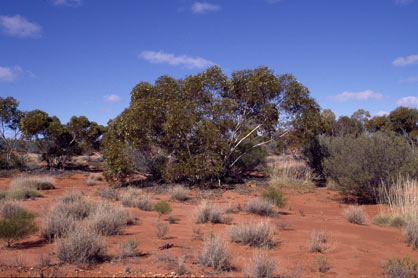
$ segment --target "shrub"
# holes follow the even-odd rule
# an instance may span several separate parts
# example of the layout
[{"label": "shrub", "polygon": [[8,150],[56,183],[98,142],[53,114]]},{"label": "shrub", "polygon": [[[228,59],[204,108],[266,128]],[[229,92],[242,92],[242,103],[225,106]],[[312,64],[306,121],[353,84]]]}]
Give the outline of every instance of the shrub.
[{"label": "shrub", "polygon": [[152,207],[149,196],[144,194],[141,190],[133,188],[128,188],[128,190],[127,190],[120,195],[121,204],[126,207],[132,207],[139,208],[145,211],[151,211]]},{"label": "shrub", "polygon": [[168,226],[166,224],[162,223],[159,221],[158,220],[156,227],[156,234],[158,238],[162,238],[167,234],[168,230]]},{"label": "shrub", "polygon": [[96,192],[96,195],[100,197],[117,201],[119,200],[119,195],[117,190],[113,188],[98,188]]},{"label": "shrub", "polygon": [[418,221],[414,221],[407,224],[404,230],[405,230],[405,235],[407,242],[412,248],[417,249],[418,249]]},{"label": "shrub", "polygon": [[384,278],[414,278],[418,277],[418,262],[409,258],[410,257],[405,257],[403,258],[399,258],[389,259],[388,261],[384,266]]},{"label": "shrub", "polygon": [[267,253],[263,252],[256,252],[253,257],[253,258],[252,262],[250,266],[247,270],[246,276],[248,277],[261,278],[271,278],[274,276],[275,264],[273,261],[271,261]]},{"label": "shrub", "polygon": [[263,216],[273,216],[275,212],[273,206],[270,202],[262,200],[252,200],[248,202],[244,208],[244,211],[255,214]]},{"label": "shrub", "polygon": [[11,182],[8,190],[6,194],[6,198],[8,199],[15,200],[23,200],[31,198],[42,197],[42,195],[30,180],[19,178],[20,179],[15,179]]},{"label": "shrub", "polygon": [[170,191],[170,194],[172,198],[178,201],[183,202],[187,200],[188,199],[188,195],[190,191],[190,190],[180,185],[176,185],[178,186],[174,186]]},{"label": "shrub", "polygon": [[79,220],[86,218],[93,212],[95,208],[94,208],[93,204],[85,200],[82,196],[80,192],[73,191],[73,192],[68,193],[62,197],[54,208],[55,213],[66,215],[64,216],[72,218]]},{"label": "shrub", "polygon": [[160,216],[167,213],[171,212],[171,208],[169,204],[164,200],[162,200],[158,202],[154,205],[154,211],[158,212]]},{"label": "shrub", "polygon": [[310,188],[314,185],[312,181],[313,175],[312,170],[308,166],[304,165],[292,165],[286,161],[283,165],[274,165],[270,171],[271,177],[269,181],[269,185],[274,188]]},{"label": "shrub", "polygon": [[316,252],[323,253],[326,249],[327,248],[326,245],[328,242],[327,235],[323,232],[319,232],[313,231],[310,236],[309,246],[309,250],[312,252]]},{"label": "shrub", "polygon": [[287,199],[285,198],[283,193],[272,187],[270,187],[267,192],[264,192],[263,194],[263,198],[268,201],[280,208],[287,204]]},{"label": "shrub", "polygon": [[92,264],[97,263],[103,261],[105,254],[105,247],[98,236],[98,235],[81,227],[79,227],[69,232],[66,238],[61,239],[57,242],[56,249],[56,253],[59,260],[65,263],[76,264]]},{"label": "shrub", "polygon": [[239,243],[250,246],[257,247],[268,248],[272,248],[275,244],[273,237],[273,227],[267,222],[260,222],[255,224],[247,224],[233,227],[230,231],[230,238],[232,242]]},{"label": "shrub", "polygon": [[349,206],[348,208],[344,209],[344,211],[343,213],[348,222],[361,225],[365,224],[367,220],[367,217],[364,212],[362,208],[357,206]]},{"label": "shrub", "polygon": [[212,267],[216,271],[225,271],[229,270],[231,266],[230,263],[230,258],[227,246],[225,242],[222,238],[211,235],[205,241],[204,246],[199,256],[199,261],[201,265],[208,267]]},{"label": "shrub", "polygon": [[119,244],[119,257],[122,258],[134,256],[139,245],[137,239],[133,238],[134,239],[128,239],[125,241],[124,242],[120,241]]},{"label": "shrub", "polygon": [[319,272],[324,273],[325,273],[331,268],[328,264],[327,257],[325,256],[321,257],[316,258],[316,263],[318,267]]},{"label": "shrub", "polygon": [[16,178],[11,181],[10,188],[16,187],[17,188],[30,188],[38,190],[46,190],[55,189],[54,183],[55,183],[54,179],[52,177],[48,176],[33,176],[35,177],[30,177]]},{"label": "shrub", "polygon": [[386,214],[377,214],[373,220],[373,223],[377,225],[384,226],[390,226],[398,228],[401,228],[407,225],[407,222],[400,216],[394,216]]},{"label": "shrub", "polygon": [[116,234],[124,227],[127,225],[128,220],[126,211],[122,208],[114,207],[107,203],[101,203],[95,210],[91,216],[89,220],[89,228],[96,233],[104,236],[108,236]]},{"label": "shrub", "polygon": [[38,231],[37,227],[34,222],[34,215],[24,210],[19,210],[14,214],[1,220],[0,221],[0,238],[7,242],[7,246],[10,247],[12,243],[16,241],[24,238]]},{"label": "shrub", "polygon": [[24,210],[19,204],[18,202],[12,201],[7,201],[2,204],[1,209],[0,215],[5,218],[7,218],[11,217],[15,215],[19,212]]},{"label": "shrub", "polygon": [[200,224],[209,222],[214,224],[221,223],[223,222],[222,211],[214,206],[214,205],[209,203],[209,202],[204,201],[196,208],[195,217],[195,222]]},{"label": "shrub", "polygon": [[42,232],[42,237],[46,239],[49,242],[53,241],[56,239],[64,237],[71,231],[75,228],[76,222],[73,216],[69,216],[67,212],[61,209],[56,209],[59,204],[53,208],[46,216],[45,221],[45,226],[46,226]]},{"label": "shrub", "polygon": [[367,201],[375,202],[377,199],[376,192],[379,185],[382,181],[386,184],[399,175],[409,174],[416,175],[417,159],[409,144],[405,138],[389,133],[376,132],[374,135],[363,134],[357,137],[320,137],[320,144],[324,154],[323,161],[324,174],[328,178],[332,179],[340,186],[343,194],[347,196],[352,195],[357,196]]}]

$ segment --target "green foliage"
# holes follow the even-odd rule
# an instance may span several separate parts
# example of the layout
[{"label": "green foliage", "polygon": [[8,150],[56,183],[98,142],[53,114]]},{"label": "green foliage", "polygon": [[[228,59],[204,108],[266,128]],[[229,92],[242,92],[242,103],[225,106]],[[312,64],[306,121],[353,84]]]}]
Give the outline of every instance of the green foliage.
[{"label": "green foliage", "polygon": [[368,201],[376,201],[376,189],[381,182],[388,184],[391,179],[401,174],[408,174],[412,176],[416,176],[417,163],[418,161],[416,155],[412,152],[411,147],[405,139],[394,134],[378,132],[372,135],[368,135],[364,134],[357,137],[319,137],[320,157],[323,169],[324,175],[337,183],[341,188],[344,195],[353,195],[363,198]]},{"label": "green foliage", "polygon": [[12,243],[16,241],[24,238],[34,233],[38,230],[34,222],[34,216],[30,213],[23,210],[19,210],[9,217],[0,220],[0,238],[7,242],[7,246],[10,247]]},{"label": "green foliage", "polygon": [[[263,146],[292,126],[292,132],[303,137],[311,137],[315,134],[309,127],[315,123],[315,115],[319,113],[319,107],[309,95],[308,89],[303,86],[291,75],[276,76],[273,71],[265,67],[234,72],[229,80],[216,65],[202,73],[177,80],[167,76],[159,77],[154,85],[142,81],[132,90],[130,106],[111,122],[103,139],[105,163],[104,174],[107,180],[118,183],[123,182],[131,174],[137,172],[149,173],[155,179],[167,182],[181,182],[196,183],[223,179],[230,176],[235,176],[264,162],[265,153]],[[279,121],[278,114],[287,119],[286,123]]]},{"label": "green foliage", "polygon": [[276,189],[272,187],[268,187],[270,188],[265,192],[263,192],[263,198],[268,201],[272,203],[278,207],[282,207],[287,204],[287,199],[285,198],[283,193]]},{"label": "green foliage", "polygon": [[163,200],[162,200],[158,202],[154,205],[154,211],[158,212],[161,215],[166,214],[170,212],[171,212],[171,208],[167,201]]}]

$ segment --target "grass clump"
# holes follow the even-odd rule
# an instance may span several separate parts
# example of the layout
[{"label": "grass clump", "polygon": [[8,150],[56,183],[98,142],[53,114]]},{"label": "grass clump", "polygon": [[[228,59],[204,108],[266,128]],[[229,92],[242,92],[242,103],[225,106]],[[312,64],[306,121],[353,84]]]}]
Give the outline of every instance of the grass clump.
[{"label": "grass clump", "polygon": [[386,278],[414,278],[418,277],[418,262],[408,257],[403,257],[405,258],[399,258],[389,259],[387,263],[383,266],[384,270],[383,271],[383,277]]},{"label": "grass clump", "polygon": [[98,181],[102,181],[103,180],[103,176],[100,174],[90,174],[87,179],[86,184],[88,186],[92,186],[96,185]]},{"label": "grass clump", "polygon": [[364,212],[362,207],[356,206],[349,206],[348,208],[344,209],[344,213],[343,211],[344,216],[348,222],[356,224],[363,225],[366,223],[367,219],[367,217]]},{"label": "grass clump", "polygon": [[117,234],[123,228],[127,225],[128,220],[126,211],[122,208],[114,207],[108,203],[100,203],[91,216],[89,220],[89,228],[97,234],[105,236],[109,236]]},{"label": "grass clump", "polygon": [[328,242],[327,236],[325,232],[319,232],[313,231],[310,235],[309,247],[309,251],[313,252],[324,253],[327,247],[326,246]]},{"label": "grass clump", "polygon": [[14,201],[7,201],[3,203],[1,207],[0,214],[3,218],[9,218],[15,215],[19,212],[24,210],[19,204],[18,202]]},{"label": "grass clump", "polygon": [[230,262],[230,258],[227,245],[223,239],[219,237],[213,236],[215,235],[210,235],[205,241],[204,246],[198,258],[201,265],[212,268],[216,271],[225,271],[229,270],[231,266]]},{"label": "grass clump", "polygon": [[165,223],[161,223],[159,220],[156,225],[156,234],[158,238],[162,239],[166,235],[168,231],[168,227]]},{"label": "grass clump", "polygon": [[93,212],[95,208],[92,203],[84,199],[80,192],[72,191],[63,196],[58,202],[58,204],[54,207],[54,211],[60,214],[66,215],[67,217],[71,217],[77,220],[80,220],[86,218]]},{"label": "grass clump", "polygon": [[175,185],[169,192],[169,193],[171,196],[171,198],[180,202],[183,202],[189,199],[188,195],[189,195],[190,190],[180,185]]},{"label": "grass clump", "polygon": [[42,197],[42,194],[38,191],[38,187],[36,182],[32,179],[26,178],[17,178],[13,180],[12,180],[9,187],[8,191],[6,193],[6,199],[14,200],[18,200],[33,199],[37,197]]},{"label": "grass clump", "polygon": [[319,272],[321,273],[325,273],[332,268],[330,266],[328,263],[327,257],[325,256],[321,257],[316,258],[316,263],[318,267]]},{"label": "grass clump", "polygon": [[242,225],[233,227],[230,231],[230,238],[232,242],[238,243],[249,246],[269,249],[274,247],[275,243],[273,239],[274,230],[272,226],[267,222],[261,222],[257,223],[246,224]]},{"label": "grass clump", "polygon": [[117,190],[113,188],[98,188],[96,192],[96,195],[102,198],[118,201],[119,199],[119,195]]},{"label": "grass clump", "polygon": [[167,201],[163,200],[162,200],[158,202],[154,205],[154,211],[158,212],[160,216],[164,214],[170,213],[171,212],[171,208]]},{"label": "grass clump", "polygon": [[274,207],[270,202],[263,200],[252,200],[248,202],[244,208],[244,211],[262,216],[272,216],[275,214]]},{"label": "grass clump", "polygon": [[65,237],[68,233],[74,229],[76,224],[74,217],[68,216],[66,212],[55,207],[46,215],[45,222],[45,227],[41,234],[43,238],[45,238],[49,243],[59,238]]},{"label": "grass clump", "polygon": [[263,193],[263,199],[270,202],[280,208],[286,205],[287,201],[287,199],[285,198],[283,193],[276,189],[272,187],[270,187],[267,191]]},{"label": "grass clump", "polygon": [[134,256],[139,245],[138,240],[134,238],[130,238],[132,239],[128,239],[125,241],[120,241],[119,244],[118,248],[119,250],[119,257],[121,258],[130,257]]},{"label": "grass clump", "polygon": [[266,252],[255,252],[252,261],[249,268],[247,269],[246,274],[247,277],[260,278],[270,278],[274,277],[274,272],[276,263],[275,263],[271,260]]},{"label": "grass clump", "polygon": [[407,224],[406,220],[405,220],[400,216],[397,215],[395,216],[387,214],[379,214],[373,219],[373,223],[380,226],[390,226],[398,228],[402,228],[406,226]]},{"label": "grass clump", "polygon": [[81,227],[79,227],[69,232],[66,238],[61,239],[57,242],[56,249],[56,253],[59,260],[65,263],[76,264],[94,264],[103,261],[105,254],[106,249],[99,237],[96,233],[89,231]]},{"label": "grass clump", "polygon": [[16,178],[11,181],[10,187],[27,187],[38,190],[48,190],[55,189],[54,182],[55,184],[55,179],[49,176],[35,176],[33,177],[26,177]]},{"label": "grass clump", "polygon": [[5,240],[9,248],[13,242],[17,241],[35,233],[39,230],[34,222],[34,216],[33,214],[22,209],[15,211],[10,215],[0,220],[0,239]]},{"label": "grass clump", "polygon": [[283,164],[274,164],[270,172],[271,178],[269,182],[270,186],[274,188],[292,188],[305,189],[312,188],[314,185],[312,181],[313,176],[313,172],[308,166],[299,164],[294,165],[290,162],[286,162]]},{"label": "grass clump", "polygon": [[404,229],[406,240],[409,245],[414,249],[418,249],[418,221],[414,221],[407,224]]},{"label": "grass clump", "polygon": [[206,223],[211,223],[215,224],[219,223],[223,223],[223,212],[213,204],[210,203],[206,201],[204,201],[196,208],[195,215],[195,222],[199,224]]},{"label": "grass clump", "polygon": [[121,204],[126,207],[131,207],[138,208],[145,211],[151,211],[152,207],[149,196],[144,194],[140,189],[138,189],[130,187],[124,192],[120,195]]}]

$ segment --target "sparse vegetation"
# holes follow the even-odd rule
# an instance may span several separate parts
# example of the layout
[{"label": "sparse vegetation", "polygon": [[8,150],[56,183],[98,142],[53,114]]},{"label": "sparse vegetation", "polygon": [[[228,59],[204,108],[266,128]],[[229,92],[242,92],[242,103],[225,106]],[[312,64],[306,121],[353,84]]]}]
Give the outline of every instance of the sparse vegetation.
[{"label": "sparse vegetation", "polygon": [[418,221],[414,221],[407,224],[404,229],[405,233],[406,240],[409,245],[414,249],[418,249]]},{"label": "sparse vegetation", "polygon": [[156,225],[156,233],[157,237],[161,239],[164,238],[168,231],[168,226],[166,224],[159,221],[158,221]]},{"label": "sparse vegetation", "polygon": [[119,194],[117,190],[113,188],[98,188],[96,192],[96,195],[100,197],[116,201],[120,200],[119,199]]},{"label": "sparse vegetation", "polygon": [[56,247],[56,253],[59,260],[65,263],[76,264],[94,264],[103,261],[105,254],[106,249],[100,238],[97,234],[86,229],[82,227],[78,227],[72,230],[68,233],[67,237],[58,240]]},{"label": "sparse vegetation", "polygon": [[273,239],[274,230],[270,223],[262,221],[262,222],[246,224],[237,226],[231,228],[230,233],[230,238],[232,242],[239,243],[241,244],[255,247],[266,248],[268,249],[274,247],[275,243]]},{"label": "sparse vegetation", "polygon": [[29,198],[33,199],[37,197],[42,197],[42,195],[37,189],[37,183],[33,183],[32,180],[19,178],[18,179],[14,179],[10,184],[8,191],[6,193],[6,198],[12,200],[22,200],[29,199]]},{"label": "sparse vegetation", "polygon": [[71,191],[63,196],[58,202],[56,206],[53,209],[54,213],[65,215],[67,217],[73,218],[77,220],[80,220],[88,217],[95,209],[94,204],[84,199],[80,192],[75,191]]},{"label": "sparse vegetation", "polygon": [[46,240],[50,242],[55,240],[59,238],[65,237],[68,233],[74,229],[76,225],[76,221],[73,216],[67,214],[67,212],[63,210],[58,208],[59,204],[52,208],[47,214],[45,218],[45,227],[42,231],[42,237],[46,239]]},{"label": "sparse vegetation", "polygon": [[23,209],[20,205],[19,202],[13,201],[7,201],[3,203],[2,202],[0,213],[1,217],[5,218],[9,218],[17,214],[18,212],[23,211]]},{"label": "sparse vegetation", "polygon": [[316,259],[316,263],[318,267],[319,272],[321,273],[325,273],[330,270],[331,267],[329,266],[327,257],[325,256],[321,256],[323,257],[317,257]]},{"label": "sparse vegetation", "polygon": [[283,193],[273,187],[269,187],[269,189],[265,192],[263,192],[263,198],[268,201],[280,208],[286,205],[287,201],[287,199],[285,198]]},{"label": "sparse vegetation", "polygon": [[230,258],[228,248],[225,241],[221,238],[213,235],[209,235],[205,241],[204,246],[199,256],[199,261],[201,265],[212,268],[216,271],[225,271],[229,270],[231,266],[230,262]]},{"label": "sparse vegetation", "polygon": [[0,239],[6,241],[8,247],[12,246],[12,243],[16,241],[24,238],[38,231],[38,229],[34,221],[34,215],[22,209],[16,211],[12,214],[5,218],[0,220]]},{"label": "sparse vegetation", "polygon": [[373,223],[377,225],[384,226],[390,226],[398,228],[400,228],[404,227],[407,223],[401,216],[394,216],[387,214],[377,214],[373,220]]},{"label": "sparse vegetation", "polygon": [[248,277],[259,278],[270,278],[274,277],[274,273],[275,269],[278,264],[278,262],[274,262],[271,260],[266,252],[255,252],[251,263],[249,267],[246,272],[246,276]]},{"label": "sparse vegetation", "polygon": [[134,256],[139,245],[138,240],[135,238],[131,238],[124,241],[120,241],[119,244],[118,249],[119,247],[119,258],[124,258]]},{"label": "sparse vegetation", "polygon": [[327,248],[328,239],[326,233],[324,232],[320,232],[314,231],[310,234],[309,249],[312,252],[324,253]]},{"label": "sparse vegetation", "polygon": [[158,212],[160,216],[167,213],[171,212],[171,208],[167,201],[163,200],[162,200],[158,202],[154,205],[154,211]]},{"label": "sparse vegetation", "polygon": [[344,213],[343,211],[344,216],[348,222],[355,224],[363,225],[366,223],[367,219],[367,217],[363,210],[363,208],[358,206],[349,206],[348,208],[344,209]]},{"label": "sparse vegetation", "polygon": [[121,229],[127,225],[128,220],[126,211],[122,208],[115,207],[108,203],[100,203],[96,208],[94,212],[91,216],[89,220],[89,228],[97,234],[105,236],[110,236],[118,233]]},{"label": "sparse vegetation", "polygon": [[275,214],[274,207],[269,201],[261,200],[250,200],[246,205],[244,208],[244,211],[262,216],[272,216]]},{"label": "sparse vegetation", "polygon": [[418,277],[418,262],[408,257],[402,257],[404,258],[399,258],[389,259],[388,261],[384,266],[383,275],[384,273],[384,278],[414,278]]},{"label": "sparse vegetation", "polygon": [[172,199],[182,202],[186,201],[190,197],[188,197],[190,190],[181,185],[175,185],[169,192],[170,194]]},{"label": "sparse vegetation", "polygon": [[120,194],[120,196],[121,204],[126,207],[133,207],[138,208],[145,211],[150,211],[152,210],[152,206],[150,201],[150,197],[142,192],[142,190],[130,187],[124,192]]},{"label": "sparse vegetation", "polygon": [[223,219],[223,215],[222,211],[213,204],[206,201],[204,201],[196,208],[195,217],[195,222],[200,224],[203,223],[207,223],[209,222],[214,224],[221,223]]},{"label": "sparse vegetation", "polygon": [[19,188],[25,187],[34,189],[39,190],[48,190],[55,189],[54,185],[55,181],[51,176],[30,176],[26,177],[16,178],[11,181],[10,188],[15,187]]}]

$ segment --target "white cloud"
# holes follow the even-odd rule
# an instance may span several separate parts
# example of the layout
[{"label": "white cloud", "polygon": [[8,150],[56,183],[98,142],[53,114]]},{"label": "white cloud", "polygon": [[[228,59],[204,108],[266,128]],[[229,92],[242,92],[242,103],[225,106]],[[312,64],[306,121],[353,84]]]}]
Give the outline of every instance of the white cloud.
[{"label": "white cloud", "polygon": [[160,52],[152,51],[144,51],[140,53],[139,57],[151,63],[157,64],[164,63],[175,66],[184,66],[191,69],[194,68],[199,68],[199,69],[214,65],[215,63],[200,57],[191,57],[186,55],[176,56],[176,55],[159,51]]},{"label": "white cloud", "polygon": [[415,0],[395,0],[395,3],[398,5],[402,6],[410,4]]},{"label": "white cloud", "polygon": [[330,98],[335,100],[337,101],[344,102],[350,100],[362,100],[375,99],[379,100],[383,98],[383,95],[379,93],[375,92],[371,90],[364,90],[366,91],[358,92],[344,92],[335,96],[331,96]]},{"label": "white cloud", "polygon": [[372,116],[374,117],[385,116],[389,115],[389,112],[384,111],[380,111],[376,113]]},{"label": "white cloud", "polygon": [[112,103],[119,102],[121,100],[120,96],[115,94],[111,94],[111,95],[104,96],[104,101],[107,102]]},{"label": "white cloud", "polygon": [[418,82],[418,76],[413,76],[415,77],[410,77],[405,79],[399,80],[399,83],[413,83]]},{"label": "white cloud", "polygon": [[42,30],[41,26],[35,23],[30,22],[25,18],[19,15],[13,16],[0,16],[0,27],[4,33],[10,36],[21,38],[40,38]]},{"label": "white cloud", "polygon": [[7,82],[15,80],[22,71],[22,69],[20,66],[16,66],[12,68],[6,67],[1,67],[0,65],[0,82]]},{"label": "white cloud", "polygon": [[404,66],[418,63],[418,56],[416,53],[415,55],[411,55],[406,57],[399,57],[395,59],[392,63],[392,65],[397,66]]},{"label": "white cloud", "polygon": [[206,2],[194,2],[192,6],[192,12],[196,14],[201,14],[211,12],[215,12],[219,10],[220,10],[220,6]]},{"label": "white cloud", "polygon": [[81,6],[83,0],[51,0],[52,4],[56,6],[62,6],[77,7]]},{"label": "white cloud", "polygon": [[404,97],[398,100],[397,103],[398,106],[413,107],[418,107],[418,97],[412,96],[407,96],[409,97]]}]

